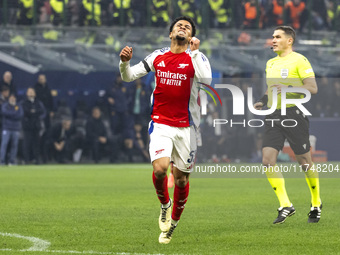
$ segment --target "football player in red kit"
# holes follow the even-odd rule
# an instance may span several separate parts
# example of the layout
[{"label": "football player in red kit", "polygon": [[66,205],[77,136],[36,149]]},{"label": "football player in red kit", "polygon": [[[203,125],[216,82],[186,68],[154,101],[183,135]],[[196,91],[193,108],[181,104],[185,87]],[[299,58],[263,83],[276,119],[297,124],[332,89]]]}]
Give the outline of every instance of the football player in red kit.
[{"label": "football player in red kit", "polygon": [[[191,18],[187,17],[179,17],[171,23],[169,36],[171,43],[170,47],[160,49],[153,52],[138,64],[131,67],[130,63],[133,53],[132,47],[127,46],[123,48],[120,54],[121,61],[119,66],[122,79],[128,83],[147,74],[151,71],[155,72],[155,88],[151,97],[151,121],[149,125],[150,144],[149,151],[153,169],[153,182],[161,207],[159,222],[161,233],[159,237],[159,242],[165,244],[169,243],[185,206],[189,192],[189,175],[193,168],[197,148],[196,139],[196,132],[200,122],[199,90],[202,83],[209,84],[212,78],[210,63],[204,54],[199,51],[200,40],[195,37],[196,28]],[[173,201],[169,197],[167,182],[167,170],[171,161],[173,164],[173,174],[175,183]]]}]

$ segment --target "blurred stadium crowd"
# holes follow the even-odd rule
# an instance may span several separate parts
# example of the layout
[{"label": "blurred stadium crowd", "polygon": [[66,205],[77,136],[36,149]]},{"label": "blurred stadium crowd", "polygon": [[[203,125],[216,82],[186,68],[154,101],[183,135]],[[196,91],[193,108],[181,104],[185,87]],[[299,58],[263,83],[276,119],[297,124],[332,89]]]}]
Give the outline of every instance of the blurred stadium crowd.
[{"label": "blurred stadium crowd", "polygon": [[27,88],[24,95],[19,97],[11,72],[6,71],[1,82],[0,106],[1,110],[0,126],[2,130],[1,143],[1,164],[28,164],[32,163],[37,164],[51,162],[65,163],[70,162],[79,162],[88,159],[96,163],[103,159],[107,162],[140,162],[149,161],[147,146],[148,141],[147,130],[149,119],[151,87],[144,85],[140,79],[131,86],[125,86],[119,76],[106,92],[94,100],[93,104],[79,99],[72,109],[64,98],[57,102],[52,98],[53,92],[49,87],[45,74],[40,74],[36,83]]},{"label": "blurred stadium crowd", "polygon": [[[1,113],[0,124],[2,130],[1,145],[1,164],[23,164],[56,162],[60,163],[73,162],[149,162],[147,129],[150,118],[150,96],[153,90],[154,83],[146,84],[140,79],[131,84],[123,83],[119,75],[113,83],[108,85],[107,91],[98,91],[91,102],[79,98],[72,108],[65,97],[57,100],[53,96],[55,91],[49,87],[46,76],[40,73],[36,83],[27,88],[24,95],[18,95],[15,83],[11,74],[8,70],[2,75],[0,100]],[[211,99],[208,104],[208,114],[202,116],[201,129],[203,146],[199,151],[198,162],[228,162],[238,160],[260,162],[262,135],[262,128],[241,127],[237,128],[231,128],[227,125],[213,127],[213,119],[219,119],[232,118],[234,122],[241,123],[246,116],[232,116],[232,104],[233,100],[231,94],[219,93],[224,106],[215,105]],[[323,77],[318,79],[319,92],[306,107],[311,111],[314,117],[325,118],[340,118],[340,80]],[[245,95],[252,84],[251,79],[243,79],[239,77],[233,77],[228,83],[239,84]],[[261,97],[261,92],[255,89],[254,99]],[[20,107],[20,111],[11,111],[11,107]],[[10,99],[12,95],[16,99],[14,103]],[[17,113],[22,110],[22,114]],[[15,156],[10,155],[15,152]]]},{"label": "blurred stadium crowd", "polygon": [[288,24],[301,31],[308,23],[316,30],[328,29],[330,30],[338,28],[340,8],[338,0],[238,0],[180,0],[176,1],[166,0],[0,0],[0,6],[2,10],[1,23],[23,25],[44,25],[51,24],[55,26],[134,26],[141,27],[146,26],[165,27],[175,16],[184,15],[192,17],[200,27],[219,28],[239,28],[252,29],[265,28],[283,24]]}]

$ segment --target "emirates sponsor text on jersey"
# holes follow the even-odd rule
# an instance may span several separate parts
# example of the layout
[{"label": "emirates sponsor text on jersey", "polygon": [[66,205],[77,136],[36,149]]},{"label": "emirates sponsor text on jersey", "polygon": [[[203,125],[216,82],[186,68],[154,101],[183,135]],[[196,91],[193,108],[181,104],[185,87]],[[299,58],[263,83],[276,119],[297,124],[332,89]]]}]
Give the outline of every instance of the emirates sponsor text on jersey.
[{"label": "emirates sponsor text on jersey", "polygon": [[161,84],[177,86],[181,86],[182,85],[181,82],[182,81],[187,79],[187,74],[173,73],[169,71],[165,72],[158,70],[157,71],[157,77],[158,77],[161,79],[159,80],[160,84]]}]

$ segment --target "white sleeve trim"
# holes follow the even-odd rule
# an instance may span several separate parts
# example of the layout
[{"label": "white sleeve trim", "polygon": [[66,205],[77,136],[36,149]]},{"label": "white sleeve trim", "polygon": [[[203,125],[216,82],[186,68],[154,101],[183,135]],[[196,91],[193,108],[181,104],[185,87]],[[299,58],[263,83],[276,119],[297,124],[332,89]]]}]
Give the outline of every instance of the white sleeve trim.
[{"label": "white sleeve trim", "polygon": [[212,75],[211,67],[209,61],[205,55],[198,50],[196,50],[192,52],[192,61],[195,71],[195,78],[200,79],[202,79],[204,83],[209,84],[211,83]]},{"label": "white sleeve trim", "polygon": [[130,61],[123,62],[121,61],[120,60],[119,67],[122,79],[126,82],[130,82],[135,80],[144,76],[148,73],[142,61],[135,65],[131,67],[130,65]]}]

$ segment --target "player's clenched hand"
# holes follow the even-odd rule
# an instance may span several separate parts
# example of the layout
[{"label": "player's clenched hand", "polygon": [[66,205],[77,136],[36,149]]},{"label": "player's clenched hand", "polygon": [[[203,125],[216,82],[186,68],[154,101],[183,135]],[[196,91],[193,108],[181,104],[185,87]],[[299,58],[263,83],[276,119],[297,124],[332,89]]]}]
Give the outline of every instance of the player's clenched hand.
[{"label": "player's clenched hand", "polygon": [[198,38],[194,37],[192,37],[192,39],[190,41],[190,50],[193,51],[199,49],[200,40]]},{"label": "player's clenched hand", "polygon": [[120,57],[122,62],[125,62],[131,60],[133,54],[133,50],[132,47],[126,46],[125,46],[120,53]]},{"label": "player's clenched hand", "polygon": [[257,110],[261,110],[262,109],[264,105],[263,102],[257,102],[254,104],[254,108]]}]

